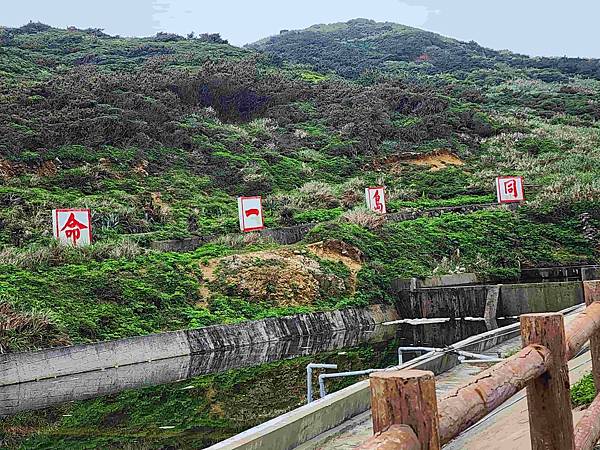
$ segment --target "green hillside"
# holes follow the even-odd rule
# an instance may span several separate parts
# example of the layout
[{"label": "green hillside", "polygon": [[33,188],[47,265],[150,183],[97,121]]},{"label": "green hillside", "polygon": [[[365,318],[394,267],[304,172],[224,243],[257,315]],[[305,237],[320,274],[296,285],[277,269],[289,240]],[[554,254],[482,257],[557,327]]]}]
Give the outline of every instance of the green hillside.
[{"label": "green hillside", "polygon": [[[15,351],[76,342],[86,342],[307,311],[390,301],[389,281],[395,277],[470,270],[500,278],[515,277],[521,267],[598,261],[596,228],[600,228],[600,82],[594,78],[598,61],[533,59],[491,51],[399,25],[360,21],[312,28],[306,32],[316,40],[309,61],[298,52],[305,32],[290,32],[256,45],[278,57],[230,46],[217,35],[183,37],[164,33],[148,38],[116,38],[95,30],[58,30],[38,23],[0,31],[0,350]],[[495,202],[493,179],[502,173],[525,176],[528,203],[517,211],[495,210],[392,223],[364,211],[364,187],[385,184],[389,213],[407,209]],[[320,222],[302,243],[289,249],[238,231],[236,197],[255,194],[263,195],[267,228]],[[57,246],[50,233],[52,208],[90,207],[96,244],[81,250]],[[221,236],[192,253],[176,254],[149,250],[151,241],[210,235]],[[433,58],[420,65],[397,56],[424,36],[444,51],[448,66]],[[365,255],[359,263],[311,249],[310,242],[341,240]],[[398,58],[364,63],[382,70],[362,74],[362,55],[392,55]],[[329,51],[332,44],[343,46],[343,52]]]},{"label": "green hillside", "polygon": [[419,29],[388,22],[382,23],[364,19],[356,19],[345,23],[315,25],[303,30],[282,30],[279,35],[263,39],[247,47],[268,53],[280,61],[309,65],[320,71],[337,73],[344,77],[357,78],[365,72],[377,69],[393,73],[408,71],[429,74],[450,73],[461,78],[473,77],[473,71],[488,70],[521,70],[530,71],[541,79],[547,81],[564,81],[568,76],[577,75],[600,79],[600,61],[578,58],[564,58],[530,57],[509,52],[487,49],[474,42],[463,42]]}]

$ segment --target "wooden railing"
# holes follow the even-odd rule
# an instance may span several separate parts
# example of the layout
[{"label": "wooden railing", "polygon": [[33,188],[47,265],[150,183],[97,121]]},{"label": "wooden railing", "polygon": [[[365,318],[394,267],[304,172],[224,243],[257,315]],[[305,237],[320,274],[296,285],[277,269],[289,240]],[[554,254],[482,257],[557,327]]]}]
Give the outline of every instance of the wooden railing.
[{"label": "wooden railing", "polygon": [[563,314],[557,313],[523,315],[520,319],[523,348],[520,352],[482,372],[469,382],[449,393],[438,402],[436,396],[434,375],[430,372],[415,370],[386,371],[371,374],[370,381],[374,437],[361,446],[360,450],[390,450],[394,449],[427,450],[439,449],[499,406],[523,388],[527,388],[530,433],[532,449],[591,450],[600,438],[600,396],[597,396],[577,425],[573,427],[567,362],[576,355],[589,339],[592,362],[592,371],[596,387],[600,393],[600,281],[585,281],[584,292],[587,308],[565,327]]}]

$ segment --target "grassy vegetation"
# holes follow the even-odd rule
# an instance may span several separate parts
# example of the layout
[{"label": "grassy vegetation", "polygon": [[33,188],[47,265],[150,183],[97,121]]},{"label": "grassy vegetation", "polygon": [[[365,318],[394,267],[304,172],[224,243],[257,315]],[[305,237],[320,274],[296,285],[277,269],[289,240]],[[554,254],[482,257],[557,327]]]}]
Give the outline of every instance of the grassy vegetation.
[{"label": "grassy vegetation", "polygon": [[[586,225],[600,229],[599,153],[600,85],[593,70],[598,61],[533,59],[491,51],[407,27],[356,21],[313,28],[307,32],[321,45],[308,64],[303,33],[286,33],[260,46],[268,55],[230,46],[215,34],[187,38],[163,33],[147,38],[110,37],[97,30],[60,30],[34,23],[18,29],[0,28],[0,290],[0,344],[3,352],[99,340],[293,313],[389,301],[388,282],[395,277],[472,270],[492,278],[513,278],[525,266],[598,262],[598,242],[584,237],[580,214],[587,213]],[[236,196],[262,194],[268,228],[312,222],[320,223],[302,244],[291,252],[255,238],[225,237],[185,255],[149,251],[151,240],[229,234],[238,230]],[[503,210],[428,218],[402,223],[385,223],[363,211],[365,186],[386,185],[388,212],[494,202],[493,177],[502,174],[524,175],[528,203],[516,213]],[[51,208],[91,207],[96,244],[78,251],[57,246],[50,235]],[[305,244],[334,238],[358,248],[366,257],[356,273],[308,252]],[[240,280],[250,273],[263,284],[250,287]],[[241,266],[230,255],[252,253]],[[282,282],[274,274],[289,274],[295,279]],[[435,42],[439,50],[421,48],[424,42]]]},{"label": "grassy vegetation", "polygon": [[592,403],[596,395],[596,390],[592,374],[590,373],[585,376],[575,384],[571,388],[571,399],[573,406],[586,406]]}]

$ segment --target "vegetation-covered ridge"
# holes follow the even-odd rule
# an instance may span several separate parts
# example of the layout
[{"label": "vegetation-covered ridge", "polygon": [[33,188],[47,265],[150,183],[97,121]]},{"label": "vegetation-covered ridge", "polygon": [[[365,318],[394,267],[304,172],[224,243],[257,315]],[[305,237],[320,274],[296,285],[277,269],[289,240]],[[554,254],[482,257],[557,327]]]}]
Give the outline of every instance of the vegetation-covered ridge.
[{"label": "vegetation-covered ridge", "polygon": [[[492,51],[486,57],[494,67],[465,66],[459,71],[445,67],[430,72],[407,66],[398,71],[385,65],[358,77],[317,63],[348,64],[338,53],[314,54],[314,65],[298,60],[294,50],[278,58],[229,45],[216,35],[182,37],[165,33],[149,38],[110,37],[98,30],[58,30],[38,23],[15,29],[0,28],[0,345],[4,352],[98,340],[286,314],[390,301],[389,282],[395,277],[471,270],[497,278],[513,278],[523,266],[597,262],[600,195],[600,83],[593,74],[551,66],[510,65]],[[297,247],[284,248],[251,235],[222,238],[186,255],[149,251],[150,240],[231,233],[238,230],[236,196],[262,194],[268,228],[316,221],[320,224]],[[406,208],[493,202],[495,175],[524,175],[528,202],[516,212],[496,210],[390,224],[363,209],[365,186],[385,185],[390,213]],[[51,209],[66,207],[90,207],[96,244],[80,250],[56,246],[51,235]],[[311,33],[326,35],[361,31],[371,47],[385,53],[384,40],[369,37],[371,28],[406,45],[419,30],[361,21],[313,29]],[[455,41],[448,40],[447,54],[461,56]],[[359,258],[346,257],[349,246]]]},{"label": "vegetation-covered ridge", "polygon": [[444,73],[467,77],[474,72],[505,67],[518,70],[532,70],[544,77],[564,78],[575,74],[600,80],[600,63],[597,59],[533,57],[485,48],[473,41],[464,42],[420,29],[389,22],[382,23],[366,19],[356,19],[347,22],[315,25],[303,30],[282,30],[279,35],[266,38],[248,46],[271,54],[280,61],[309,65],[321,71],[334,71],[341,75],[353,78],[361,76],[365,71],[376,68],[390,71],[407,70],[430,74]]}]

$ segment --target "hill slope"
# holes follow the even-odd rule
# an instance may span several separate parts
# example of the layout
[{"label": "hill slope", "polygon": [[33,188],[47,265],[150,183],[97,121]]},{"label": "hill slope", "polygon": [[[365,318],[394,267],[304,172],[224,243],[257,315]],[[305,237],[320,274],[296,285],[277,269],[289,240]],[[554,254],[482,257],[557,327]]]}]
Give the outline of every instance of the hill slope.
[{"label": "hill slope", "polygon": [[577,58],[533,58],[504,51],[502,52],[485,48],[474,42],[463,42],[419,29],[393,23],[380,23],[365,19],[356,19],[348,22],[314,26],[298,31],[283,30],[280,35],[264,39],[247,47],[262,51],[288,62],[308,65],[320,71],[333,71],[344,77],[356,78],[366,71],[377,69],[393,72],[398,70],[407,69],[429,74],[449,72],[461,76],[467,76],[468,72],[479,69],[494,69],[506,66],[517,69],[545,69],[545,81],[558,80],[564,75],[578,75],[600,79],[600,61]]},{"label": "hill slope", "polygon": [[[481,57],[501,68],[471,73],[463,80],[455,71],[412,77],[393,72],[356,81],[286,62],[278,65],[253,51],[230,46],[212,35],[194,39],[162,34],[148,38],[127,39],[107,36],[97,30],[57,30],[38,23],[0,32],[0,322],[0,345],[2,352],[115,338],[166,330],[393,300],[389,281],[395,277],[472,270],[500,279],[517,275],[520,267],[597,261],[597,243],[593,228],[600,228],[600,81],[558,73],[558,81],[541,81],[539,73],[508,68],[490,52]],[[220,238],[187,255],[149,251],[151,240],[230,233],[237,230],[236,196],[262,194],[267,227],[320,222],[303,243],[289,252],[251,235]],[[500,210],[388,224],[361,209],[366,186],[386,185],[389,211],[494,201],[493,178],[501,174],[524,175],[529,203],[516,213]],[[90,207],[96,244],[82,251],[57,246],[50,235],[52,208]],[[311,251],[306,243],[336,240],[357,248],[365,256],[359,270]],[[395,36],[397,47],[410,48],[416,29],[357,21],[356,25],[404,30]],[[376,55],[391,52],[384,39],[370,39],[368,33],[362,37]],[[455,41],[433,38],[451,57],[464,58]],[[253,295],[244,279],[250,274],[262,283]],[[353,22],[320,34],[355,32]],[[295,272],[285,287],[275,274]],[[363,54],[356,45],[344,46],[351,56]],[[324,55],[329,43],[314,45]],[[294,51],[281,54],[294,63]],[[252,253],[246,258],[231,257],[238,253]]]}]

